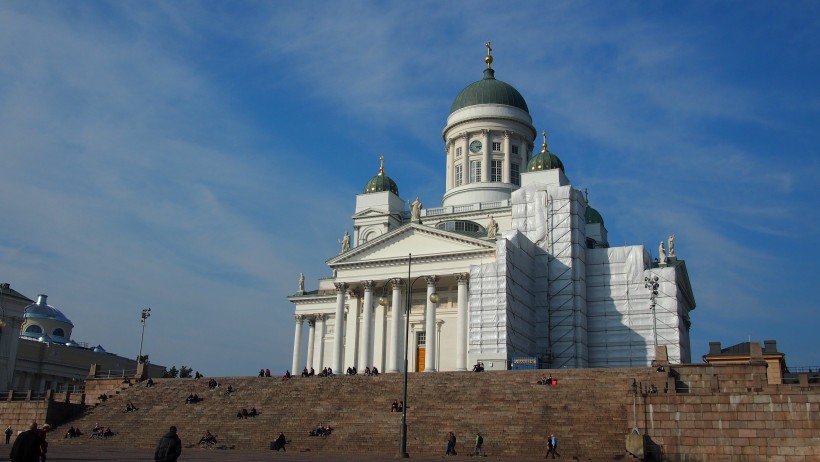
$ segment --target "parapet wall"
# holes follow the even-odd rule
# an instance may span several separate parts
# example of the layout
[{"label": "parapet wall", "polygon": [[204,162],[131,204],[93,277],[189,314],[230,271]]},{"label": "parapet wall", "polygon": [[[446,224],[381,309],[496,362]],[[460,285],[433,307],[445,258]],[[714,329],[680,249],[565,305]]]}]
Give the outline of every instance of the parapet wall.
[{"label": "parapet wall", "polygon": [[675,384],[676,393],[638,393],[638,421],[642,430],[664,455],[664,460],[681,461],[726,461],[745,460],[762,461],[783,460],[806,462],[820,460],[820,388],[816,385],[769,385],[766,381],[766,365],[739,365],[725,366],[703,365],[672,366],[669,385]]}]

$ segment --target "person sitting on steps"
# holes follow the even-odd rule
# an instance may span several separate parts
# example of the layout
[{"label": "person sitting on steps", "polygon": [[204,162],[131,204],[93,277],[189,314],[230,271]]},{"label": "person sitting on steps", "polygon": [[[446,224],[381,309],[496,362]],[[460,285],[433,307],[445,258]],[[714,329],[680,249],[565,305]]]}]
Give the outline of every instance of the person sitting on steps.
[{"label": "person sitting on steps", "polygon": [[206,434],[199,439],[199,444],[201,445],[212,446],[216,444],[217,442],[217,437],[214,435],[208,430],[206,430]]},{"label": "person sitting on steps", "polygon": [[285,447],[288,442],[285,437],[284,433],[280,432],[279,436],[277,438],[274,442],[271,443],[271,449],[277,451],[281,450],[286,451]]}]

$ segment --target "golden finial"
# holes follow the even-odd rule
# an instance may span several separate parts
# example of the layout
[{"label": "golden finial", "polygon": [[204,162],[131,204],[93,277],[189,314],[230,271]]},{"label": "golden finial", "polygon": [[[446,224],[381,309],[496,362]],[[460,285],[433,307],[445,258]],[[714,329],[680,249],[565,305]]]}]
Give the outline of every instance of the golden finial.
[{"label": "golden finial", "polygon": [[547,144],[546,131],[543,131],[542,133],[543,141],[542,148],[542,152],[547,152]]},{"label": "golden finial", "polygon": [[384,173],[384,157],[382,154],[379,159],[380,159],[380,168],[379,175],[383,175]]},{"label": "golden finial", "polygon": [[489,40],[485,45],[487,49],[487,56],[485,57],[485,61],[488,69],[491,69],[491,65],[493,61],[493,59],[491,55],[492,48],[491,47],[491,43]]}]

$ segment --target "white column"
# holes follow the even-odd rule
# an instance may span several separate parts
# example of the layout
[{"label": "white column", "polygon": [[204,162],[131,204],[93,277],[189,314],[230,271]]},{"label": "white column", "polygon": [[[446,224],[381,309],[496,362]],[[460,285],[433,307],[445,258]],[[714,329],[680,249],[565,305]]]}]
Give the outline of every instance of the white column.
[{"label": "white column", "polygon": [[[308,367],[312,367],[313,365],[314,354],[315,334],[315,319],[311,317],[307,319],[308,321],[309,328],[307,360],[305,366]],[[293,370],[292,373],[297,374],[301,372],[301,370]]]},{"label": "white column", "polygon": [[337,373],[343,370],[344,344],[343,344],[345,329],[345,315],[344,310],[345,302],[345,298],[347,283],[335,283],[337,299],[335,318],[334,337],[334,347],[333,370]]},{"label": "white column", "polygon": [[458,284],[457,303],[458,303],[457,320],[456,358],[456,371],[467,371],[467,353],[468,311],[468,285],[469,273],[455,273]]},{"label": "white column", "polygon": [[348,328],[347,341],[347,346],[344,365],[345,369],[350,366],[360,367],[358,360],[360,329],[359,314],[362,298],[360,294],[352,289],[348,291],[351,301],[348,308],[347,315],[347,324]]},{"label": "white column", "polygon": [[502,182],[507,183],[511,182],[510,168],[511,170],[511,145],[510,138],[511,134],[509,131],[505,131],[504,134],[503,150],[504,152],[502,172]]},{"label": "white column", "polygon": [[401,329],[405,306],[402,302],[401,291],[402,279],[398,278],[390,279],[392,286],[392,291],[391,344],[389,357],[390,361],[386,372],[399,372],[400,365],[403,359],[402,351],[403,347],[404,334]]},{"label": "white column", "polygon": [[437,370],[440,370],[440,362],[441,330],[443,323],[444,325],[444,320],[437,320],[436,325],[436,351],[435,366]]},{"label": "white column", "polygon": [[[373,339],[372,361],[374,366],[378,367],[380,372],[384,372],[386,359],[385,357],[386,331],[385,327],[386,313],[389,306],[389,300],[386,307],[380,304],[381,297],[374,302],[375,310],[375,325]],[[382,290],[382,297],[384,293],[384,287]]]},{"label": "white column", "polygon": [[324,366],[324,340],[325,324],[326,314],[318,314],[315,319],[316,325],[315,329],[316,333],[316,338],[318,345],[318,353],[314,368],[320,371]]},{"label": "white column", "polygon": [[[408,341],[410,345],[408,356],[408,366],[407,364],[408,371],[415,371],[417,360],[417,352],[418,348],[416,326],[412,324],[410,324],[409,331],[409,336]],[[406,319],[406,322],[410,323],[410,322],[409,315]]]},{"label": "white column", "polygon": [[465,132],[461,134],[462,152],[462,184],[466,185],[470,183],[470,157],[471,153],[469,149],[469,135]]},{"label": "white column", "polygon": [[481,182],[490,182],[489,172],[490,174],[491,145],[491,141],[490,134],[489,130],[482,130],[483,138],[483,152],[482,159]]},{"label": "white column", "polygon": [[435,364],[436,350],[436,309],[437,305],[430,300],[430,296],[435,292],[437,276],[425,276],[427,283],[426,312],[425,317],[426,346],[425,359],[425,372],[436,372]]},{"label": "white column", "polygon": [[375,284],[373,280],[361,281],[364,288],[364,299],[362,311],[362,331],[360,347],[360,358],[359,362],[362,369],[372,366],[372,346],[373,340],[372,331],[373,293],[373,289]]},{"label": "white column", "polygon": [[446,185],[445,189],[446,191],[453,188],[454,182],[454,170],[455,148],[454,143],[450,140],[445,141],[446,165],[447,163],[446,178]]},{"label": "white column", "polygon": [[304,315],[294,315],[295,321],[294,343],[293,358],[292,363],[291,372],[296,373],[298,369],[301,362],[301,354],[302,332],[302,327],[304,319]]}]

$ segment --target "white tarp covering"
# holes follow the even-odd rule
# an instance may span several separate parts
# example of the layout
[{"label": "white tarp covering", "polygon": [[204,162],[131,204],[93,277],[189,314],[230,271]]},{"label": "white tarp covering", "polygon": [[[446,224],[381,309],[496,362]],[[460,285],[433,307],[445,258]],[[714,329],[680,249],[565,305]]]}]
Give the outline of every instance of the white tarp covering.
[{"label": "white tarp covering", "polygon": [[[677,270],[672,267],[645,269],[651,267],[649,256],[642,245],[616,248],[587,250],[587,293],[590,367],[642,366],[650,364],[655,357],[654,345],[656,334],[658,345],[666,345],[670,361],[679,362],[682,358],[680,329],[684,310],[680,310],[675,280]],[[650,290],[646,288],[646,277],[653,278],[657,276],[659,285],[654,312],[651,308]]]},{"label": "white tarp covering", "polygon": [[504,278],[505,270],[504,266],[497,263],[472,266],[470,270],[469,331],[468,350],[470,354],[495,353],[506,353],[506,328],[507,320],[506,305],[505,282]]},{"label": "white tarp covering", "polygon": [[[585,220],[585,201],[582,193],[568,186],[550,186],[541,190],[532,185],[514,191],[512,201],[512,229],[497,242],[496,263],[470,267],[469,353],[473,356],[511,357],[519,355],[538,356],[547,367],[608,367],[649,365],[654,358],[655,336],[659,345],[666,345],[670,361],[688,360],[689,343],[685,317],[690,309],[677,290],[678,271],[675,267],[652,268],[650,256],[643,246],[595,249],[586,249]],[[653,312],[644,278],[657,276],[659,287]]]}]

